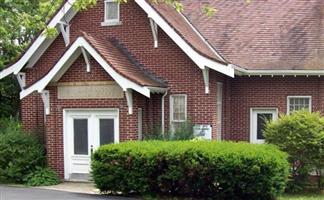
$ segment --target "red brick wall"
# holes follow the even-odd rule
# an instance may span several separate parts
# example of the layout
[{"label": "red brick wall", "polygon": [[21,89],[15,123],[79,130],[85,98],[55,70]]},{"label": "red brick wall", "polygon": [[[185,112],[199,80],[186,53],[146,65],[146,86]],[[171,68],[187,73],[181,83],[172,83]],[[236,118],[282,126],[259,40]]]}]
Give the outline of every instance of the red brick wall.
[{"label": "red brick wall", "polygon": [[287,96],[312,96],[312,111],[320,111],[324,113],[324,107],[323,88],[324,78],[312,77],[249,77],[237,77],[231,80],[231,86],[227,89],[227,93],[229,93],[226,98],[229,103],[226,103],[226,130],[225,139],[230,140],[243,140],[248,141],[250,133],[250,109],[257,107],[273,107],[278,108],[279,113],[287,113]]},{"label": "red brick wall", "polygon": [[64,75],[60,78],[59,82],[76,82],[97,81],[113,81],[113,80],[109,74],[101,67],[100,67],[99,63],[95,60],[91,58],[90,64],[91,62],[90,72],[86,72],[86,64],[84,60],[84,57],[81,55],[71,66]]}]

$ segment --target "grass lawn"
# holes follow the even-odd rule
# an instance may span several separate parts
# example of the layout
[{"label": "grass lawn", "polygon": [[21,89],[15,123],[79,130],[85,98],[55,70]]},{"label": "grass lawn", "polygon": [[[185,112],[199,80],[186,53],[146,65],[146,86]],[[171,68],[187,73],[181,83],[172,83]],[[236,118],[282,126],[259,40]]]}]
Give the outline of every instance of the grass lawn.
[{"label": "grass lawn", "polygon": [[280,200],[324,200],[324,194],[298,194],[290,195],[287,194],[283,195],[283,196],[278,199]]}]

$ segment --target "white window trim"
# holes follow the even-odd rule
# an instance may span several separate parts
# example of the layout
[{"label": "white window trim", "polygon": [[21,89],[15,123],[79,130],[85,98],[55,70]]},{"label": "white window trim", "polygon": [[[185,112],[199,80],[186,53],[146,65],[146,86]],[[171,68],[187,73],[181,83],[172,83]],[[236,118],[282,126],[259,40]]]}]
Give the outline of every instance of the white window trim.
[{"label": "white window trim", "polygon": [[116,0],[105,0],[104,3],[104,20],[101,24],[101,26],[110,26],[121,25],[120,16],[120,3],[118,3],[117,9],[118,9],[117,11],[118,19],[107,19],[108,15],[107,17],[107,3],[112,2],[116,2],[117,4]]},{"label": "white window trim", "polygon": [[312,112],[312,96],[287,96],[287,113],[289,116],[290,112],[290,106],[289,102],[290,104],[290,99],[293,98],[308,98],[309,100],[309,112]]},{"label": "white window trim", "polygon": [[254,126],[253,119],[253,112],[255,111],[260,112],[271,113],[275,114],[273,116],[273,120],[277,120],[279,116],[279,113],[278,108],[274,107],[254,107],[250,108],[250,143],[260,144],[264,143],[265,140],[263,139],[257,139],[256,136],[257,136],[253,131],[253,124]]},{"label": "white window trim", "polygon": [[[170,124],[172,128],[172,123],[175,122],[185,122],[187,119],[187,95],[185,94],[174,94],[170,95]],[[174,120],[173,117],[173,98],[175,97],[179,96],[177,97],[181,96],[182,98],[184,95],[185,99],[185,120]]]}]

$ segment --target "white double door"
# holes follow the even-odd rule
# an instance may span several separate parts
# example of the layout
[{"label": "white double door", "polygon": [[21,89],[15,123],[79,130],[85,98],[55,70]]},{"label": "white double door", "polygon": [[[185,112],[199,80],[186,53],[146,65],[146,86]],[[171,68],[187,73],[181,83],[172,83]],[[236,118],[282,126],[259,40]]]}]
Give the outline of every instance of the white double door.
[{"label": "white double door", "polygon": [[91,154],[101,145],[119,142],[119,126],[118,109],[113,109],[111,110],[64,110],[64,116],[65,120],[64,127],[64,131],[65,175],[65,179],[70,180],[84,180],[89,178],[91,163]]}]

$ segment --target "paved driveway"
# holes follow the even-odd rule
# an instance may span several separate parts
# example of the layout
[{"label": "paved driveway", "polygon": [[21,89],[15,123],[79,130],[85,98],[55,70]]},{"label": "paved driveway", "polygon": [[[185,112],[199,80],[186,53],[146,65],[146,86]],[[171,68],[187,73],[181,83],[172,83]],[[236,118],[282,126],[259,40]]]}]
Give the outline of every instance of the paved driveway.
[{"label": "paved driveway", "polygon": [[129,198],[124,198],[112,197],[96,195],[72,193],[59,191],[55,191],[43,189],[25,188],[16,187],[0,186],[0,200],[102,200],[132,200]]}]

